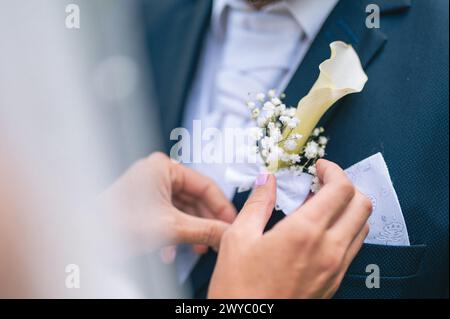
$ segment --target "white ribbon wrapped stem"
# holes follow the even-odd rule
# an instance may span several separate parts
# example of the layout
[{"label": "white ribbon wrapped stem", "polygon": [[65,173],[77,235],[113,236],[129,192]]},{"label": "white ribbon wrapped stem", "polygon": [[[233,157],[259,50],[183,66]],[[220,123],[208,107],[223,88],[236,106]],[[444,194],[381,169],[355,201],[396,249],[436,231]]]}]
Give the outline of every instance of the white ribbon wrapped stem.
[{"label": "white ribbon wrapped stem", "polygon": [[[297,174],[287,169],[283,169],[274,173],[277,180],[276,210],[280,210],[287,215],[288,215],[294,211],[304,203],[310,192],[313,176],[306,173]],[[225,175],[226,181],[232,185],[237,187],[239,193],[250,190],[254,187],[255,182],[258,175],[263,172],[261,167],[257,164],[248,164],[234,167],[230,167],[226,170]]]}]

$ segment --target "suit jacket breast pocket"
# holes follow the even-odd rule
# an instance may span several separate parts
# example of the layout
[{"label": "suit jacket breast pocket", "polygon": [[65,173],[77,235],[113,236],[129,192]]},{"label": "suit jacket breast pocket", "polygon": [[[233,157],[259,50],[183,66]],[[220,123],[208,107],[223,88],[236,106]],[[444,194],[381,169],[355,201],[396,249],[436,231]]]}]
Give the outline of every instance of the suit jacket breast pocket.
[{"label": "suit jacket breast pocket", "polygon": [[[398,246],[388,246],[369,244],[364,244],[360,251],[349,268],[334,298],[413,298],[419,295],[419,288],[417,283],[420,266],[426,249],[426,245]],[[379,287],[373,287],[376,280],[374,269],[379,269]],[[366,272],[367,265],[376,265],[369,267]],[[366,281],[370,281],[368,286]]]}]

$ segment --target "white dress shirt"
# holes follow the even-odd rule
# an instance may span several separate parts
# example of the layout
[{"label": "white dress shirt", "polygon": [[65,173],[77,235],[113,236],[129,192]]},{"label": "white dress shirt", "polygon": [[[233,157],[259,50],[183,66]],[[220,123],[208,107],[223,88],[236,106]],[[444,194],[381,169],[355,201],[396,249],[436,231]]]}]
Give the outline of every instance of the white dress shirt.
[{"label": "white dress shirt", "polygon": [[[250,113],[245,105],[250,93],[266,92],[272,88],[280,92],[285,89],[326,18],[338,0],[287,0],[275,2],[257,10],[243,0],[215,0],[212,15],[211,27],[208,33],[204,50],[200,59],[199,68],[185,108],[183,126],[192,132],[194,120],[200,120],[202,131],[210,127],[219,128],[222,132],[226,128],[245,127],[251,124]],[[223,180],[227,164],[223,163],[192,163],[191,167],[214,179],[230,199],[236,190]],[[202,151],[193,148],[192,152]]]},{"label": "white dress shirt", "polygon": [[[194,120],[201,120],[201,130],[211,127],[217,128],[223,132],[226,128],[245,127],[251,124],[250,112],[244,103],[249,99],[249,93],[267,92],[271,88],[283,93],[319,30],[338,0],[283,0],[275,2],[257,10],[243,0],[214,0],[212,20],[191,92],[188,98],[184,116],[183,126],[192,132]],[[223,162],[218,164],[192,163],[191,167],[212,178],[231,200],[236,190],[225,182],[224,176],[227,165]],[[180,279],[184,281],[197,259],[191,255],[186,257],[180,270]],[[192,149],[194,153],[202,150]],[[180,260],[176,262],[180,267]]]}]

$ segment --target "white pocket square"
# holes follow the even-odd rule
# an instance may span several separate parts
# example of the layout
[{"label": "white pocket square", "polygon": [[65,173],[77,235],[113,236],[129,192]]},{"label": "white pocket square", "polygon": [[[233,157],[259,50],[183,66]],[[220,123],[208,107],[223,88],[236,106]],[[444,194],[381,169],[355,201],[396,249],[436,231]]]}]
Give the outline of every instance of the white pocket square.
[{"label": "white pocket square", "polygon": [[345,170],[348,176],[358,190],[368,196],[372,202],[373,207],[373,211],[369,221],[370,231],[364,243],[384,245],[409,246],[410,244],[406,225],[399,202],[388,171],[387,166],[381,153],[378,153],[369,157]]}]

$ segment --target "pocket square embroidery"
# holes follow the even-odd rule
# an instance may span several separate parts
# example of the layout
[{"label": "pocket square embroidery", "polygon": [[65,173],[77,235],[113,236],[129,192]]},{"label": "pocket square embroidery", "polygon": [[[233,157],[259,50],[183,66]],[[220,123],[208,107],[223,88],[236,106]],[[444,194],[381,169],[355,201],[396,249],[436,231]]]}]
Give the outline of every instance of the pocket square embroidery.
[{"label": "pocket square embroidery", "polygon": [[384,245],[409,246],[410,243],[406,225],[398,199],[389,174],[387,166],[381,153],[377,153],[345,170],[349,178],[358,190],[363,193],[371,199],[373,208],[372,214],[369,220],[370,231],[364,243]]}]

